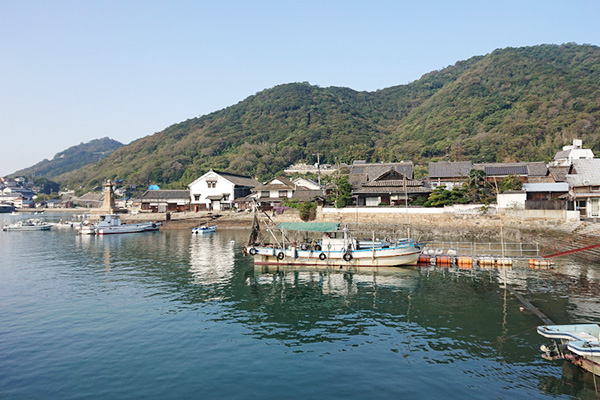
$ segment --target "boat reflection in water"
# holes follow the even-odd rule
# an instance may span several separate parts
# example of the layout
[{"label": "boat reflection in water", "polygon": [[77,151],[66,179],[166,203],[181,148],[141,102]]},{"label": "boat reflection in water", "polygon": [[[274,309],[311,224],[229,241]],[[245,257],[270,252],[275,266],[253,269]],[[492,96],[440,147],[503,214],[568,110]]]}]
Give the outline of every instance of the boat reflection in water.
[{"label": "boat reflection in water", "polygon": [[231,281],[233,275],[235,255],[233,242],[220,239],[218,235],[192,235],[190,242],[190,271],[192,275],[192,283],[204,285],[224,285]]},{"label": "boat reflection in water", "polygon": [[265,266],[257,265],[254,269],[254,280],[257,285],[278,285],[292,287],[306,285],[318,285],[322,293],[328,295],[349,296],[357,293],[359,287],[376,289],[378,288],[413,289],[418,285],[419,273],[416,269],[396,268],[378,268],[366,267],[340,270],[339,268],[315,267],[306,267],[302,268],[281,266]]}]

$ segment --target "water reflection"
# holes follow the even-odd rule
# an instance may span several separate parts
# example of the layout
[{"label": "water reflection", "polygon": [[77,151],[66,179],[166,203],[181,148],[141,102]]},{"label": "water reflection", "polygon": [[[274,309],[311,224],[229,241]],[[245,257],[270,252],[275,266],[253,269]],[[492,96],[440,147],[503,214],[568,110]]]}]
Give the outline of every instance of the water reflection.
[{"label": "water reflection", "polygon": [[216,235],[192,235],[189,246],[190,262],[189,269],[192,275],[192,283],[204,285],[220,285],[228,283],[233,278],[234,260],[234,243],[220,238]]},{"label": "water reflection", "polygon": [[374,291],[379,287],[395,288],[399,290],[415,288],[418,283],[419,274],[416,269],[408,268],[388,268],[384,269],[370,268],[362,268],[358,270],[345,270],[330,268],[300,269],[296,267],[255,266],[254,271],[254,279],[248,279],[248,284],[273,285],[284,287],[299,287],[304,284],[318,287],[323,295],[350,297],[356,295],[359,287],[371,287]]},{"label": "water reflection", "polygon": [[[64,231],[50,232],[32,248],[30,235],[4,235],[0,241],[4,278],[14,285],[12,292],[0,291],[0,300],[16,309],[45,293],[46,302],[60,300],[55,306],[40,305],[40,312],[76,313],[70,325],[54,315],[47,316],[49,326],[57,322],[56,332],[76,332],[81,326],[102,326],[109,338],[105,349],[118,349],[118,361],[144,356],[146,348],[159,349],[157,359],[140,361],[137,365],[153,365],[162,375],[190,362],[190,353],[200,351],[195,359],[204,361],[189,369],[192,382],[198,379],[197,370],[214,370],[215,363],[232,372],[242,364],[262,365],[246,382],[261,379],[271,382],[280,371],[300,382],[308,371],[325,381],[319,388],[328,387],[331,377],[362,368],[361,375],[374,382],[386,375],[393,383],[384,388],[389,391],[392,385],[426,388],[435,384],[452,387],[454,397],[485,397],[489,385],[489,397],[553,397],[559,395],[585,397],[594,391],[584,376],[542,359],[538,347],[546,341],[534,331],[540,319],[521,309],[519,301],[504,289],[504,280],[558,323],[599,322],[599,266],[562,260],[551,270],[531,270],[527,264],[516,264],[512,269],[405,268],[356,270],[255,267],[251,258],[240,255],[247,232],[226,231],[206,236],[192,236],[189,232],[169,231],[157,233],[100,237],[80,236]],[[144,332],[143,336],[131,335],[132,348],[122,346],[118,326],[127,326],[127,332]],[[80,347],[101,349],[102,341],[95,337],[93,341],[80,340]],[[13,336],[19,339],[25,331],[35,332],[39,318],[31,318],[32,324]],[[432,388],[421,397],[433,397],[443,391]],[[112,359],[101,367],[107,371],[116,364]],[[63,343],[51,349],[59,355]],[[75,364],[68,371],[77,371],[81,364]],[[93,320],[80,319],[85,315],[93,315]],[[252,374],[246,369],[235,376]],[[174,342],[172,332],[181,332]],[[265,380],[264,370],[272,373]]]}]

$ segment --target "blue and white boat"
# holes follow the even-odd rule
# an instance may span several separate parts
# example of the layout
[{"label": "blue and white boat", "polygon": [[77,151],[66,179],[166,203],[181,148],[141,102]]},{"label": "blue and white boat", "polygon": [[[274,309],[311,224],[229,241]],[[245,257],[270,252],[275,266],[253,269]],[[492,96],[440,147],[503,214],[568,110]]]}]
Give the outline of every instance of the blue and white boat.
[{"label": "blue and white boat", "polygon": [[545,353],[543,357],[550,360],[561,359],[566,359],[588,371],[600,376],[600,326],[596,324],[574,324],[570,325],[546,325],[537,327],[537,332],[543,336],[554,340],[554,346],[550,348],[546,346],[541,346],[541,350]]},{"label": "blue and white boat", "polygon": [[86,235],[104,235],[113,234],[136,233],[154,231],[160,230],[161,222],[146,222],[131,224],[122,223],[119,215],[113,214],[99,215],[99,220],[93,224],[83,224],[78,227],[79,234]]},{"label": "blue and white boat", "polygon": [[29,219],[22,221],[18,221],[12,224],[3,227],[3,231],[43,231],[51,229],[52,225],[42,220],[38,219]]},{"label": "blue and white boat", "polygon": [[[269,229],[274,243],[266,243],[267,238],[263,239],[259,232],[258,221],[255,220],[248,244],[245,248],[246,253],[254,257],[254,265],[303,266],[346,267],[389,267],[411,265],[416,265],[422,250],[411,238],[399,239],[383,241],[375,240],[374,235],[372,240],[359,240],[346,228],[340,229],[340,224],[325,222],[283,222],[276,227],[281,233],[281,238],[274,234],[273,230]],[[293,231],[316,234],[322,234],[321,238],[309,240],[296,241],[291,239],[289,234]]]},{"label": "blue and white boat", "polygon": [[201,226],[193,228],[192,231],[193,234],[201,234],[215,232],[217,229],[218,225],[213,225],[209,226],[205,225],[203,226]]}]

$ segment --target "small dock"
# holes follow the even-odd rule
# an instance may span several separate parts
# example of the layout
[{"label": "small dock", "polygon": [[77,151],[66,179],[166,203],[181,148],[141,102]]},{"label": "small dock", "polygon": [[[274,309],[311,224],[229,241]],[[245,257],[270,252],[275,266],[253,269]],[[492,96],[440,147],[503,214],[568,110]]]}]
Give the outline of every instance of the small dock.
[{"label": "small dock", "polygon": [[419,264],[426,265],[434,265],[444,267],[456,266],[467,269],[476,266],[484,268],[512,267],[514,260],[527,260],[531,268],[551,267],[554,263],[550,260],[544,259],[541,255],[542,250],[538,243],[498,243],[490,242],[486,243],[466,242],[444,241],[430,241],[424,246],[423,251],[419,259]]}]

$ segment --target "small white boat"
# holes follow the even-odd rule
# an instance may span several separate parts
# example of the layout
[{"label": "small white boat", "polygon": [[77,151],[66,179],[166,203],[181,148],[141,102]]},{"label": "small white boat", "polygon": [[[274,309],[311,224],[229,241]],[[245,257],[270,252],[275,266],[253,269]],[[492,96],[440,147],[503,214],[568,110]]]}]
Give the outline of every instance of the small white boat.
[{"label": "small white boat", "polygon": [[99,221],[94,224],[82,225],[79,230],[79,234],[84,234],[91,235],[95,234],[100,235],[115,234],[136,233],[160,230],[161,222],[146,222],[134,224],[128,224],[122,223],[119,215],[113,214],[100,215]]},{"label": "small white boat", "polygon": [[52,225],[48,223],[38,219],[27,219],[29,220],[19,221],[13,224],[2,227],[4,231],[36,231],[51,230]]},{"label": "small white boat", "polygon": [[554,347],[550,348],[544,345],[539,348],[546,353],[542,356],[547,360],[566,359],[588,371],[600,376],[600,326],[596,324],[573,324],[571,325],[547,325],[538,327],[537,332],[543,336],[554,340]]},{"label": "small white boat", "polygon": [[209,226],[205,225],[203,226],[201,226],[193,228],[192,231],[193,234],[199,234],[215,232],[218,226],[219,225],[213,225]]}]

